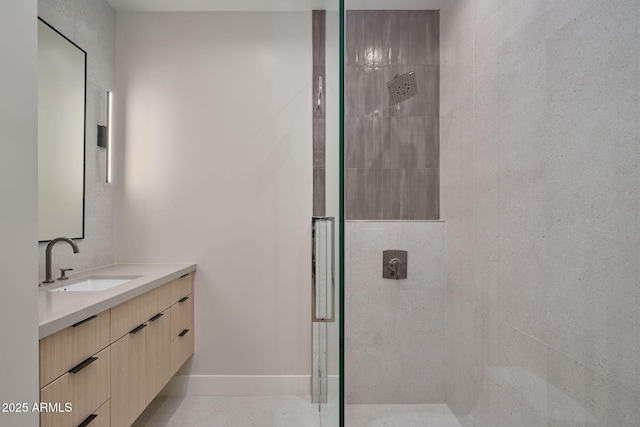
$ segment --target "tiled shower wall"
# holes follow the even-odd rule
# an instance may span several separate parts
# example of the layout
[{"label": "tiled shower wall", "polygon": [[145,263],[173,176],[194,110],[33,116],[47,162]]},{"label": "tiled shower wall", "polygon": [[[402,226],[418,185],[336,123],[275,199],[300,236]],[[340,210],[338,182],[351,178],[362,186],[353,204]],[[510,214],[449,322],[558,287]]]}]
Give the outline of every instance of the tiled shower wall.
[{"label": "tiled shower wall", "polygon": [[640,242],[640,159],[639,154],[640,90],[640,9],[638,0],[520,1],[448,0],[441,12],[442,85],[441,118],[442,212],[447,221],[448,354],[447,403],[465,427],[638,426],[640,421],[640,310],[638,289]]},{"label": "tiled shower wall", "polygon": [[[347,404],[420,404],[445,402],[446,370],[446,314],[445,223],[441,221],[348,221],[345,225],[345,396]],[[382,251],[386,249],[400,249],[408,251],[407,278],[402,280],[382,279]]]},{"label": "tiled shower wall", "polygon": [[326,15],[324,10],[313,10],[312,15],[313,71],[313,92],[312,106],[313,128],[313,216],[321,216],[325,215],[325,136],[325,97],[323,93],[320,97],[320,103],[317,102],[318,98],[321,78],[323,83],[323,89],[325,85],[325,17]]},{"label": "tiled shower wall", "polygon": [[[439,219],[439,11],[401,11],[349,10],[346,15],[345,82],[346,219]],[[395,106],[389,105],[386,83],[395,77],[411,71],[415,71],[418,89],[418,95]]]},{"label": "tiled shower wall", "polygon": [[[358,11],[347,11],[346,22],[345,143],[346,176],[345,273],[345,387],[347,404],[402,404],[443,403],[445,399],[446,328],[445,253],[445,223],[438,221],[425,221],[439,218],[438,186],[439,164],[439,17],[437,11]],[[394,75],[416,72],[418,96],[390,108],[386,84]],[[382,278],[382,254],[387,249],[408,250],[408,279],[394,280]]]}]

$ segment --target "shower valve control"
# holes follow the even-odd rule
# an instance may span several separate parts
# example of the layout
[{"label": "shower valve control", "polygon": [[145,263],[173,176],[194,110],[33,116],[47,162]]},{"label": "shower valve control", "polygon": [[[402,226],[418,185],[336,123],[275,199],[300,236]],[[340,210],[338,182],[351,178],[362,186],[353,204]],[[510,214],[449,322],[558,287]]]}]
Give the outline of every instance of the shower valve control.
[{"label": "shower valve control", "polygon": [[383,253],[383,278],[398,280],[407,278],[407,251],[401,250],[385,250]]}]

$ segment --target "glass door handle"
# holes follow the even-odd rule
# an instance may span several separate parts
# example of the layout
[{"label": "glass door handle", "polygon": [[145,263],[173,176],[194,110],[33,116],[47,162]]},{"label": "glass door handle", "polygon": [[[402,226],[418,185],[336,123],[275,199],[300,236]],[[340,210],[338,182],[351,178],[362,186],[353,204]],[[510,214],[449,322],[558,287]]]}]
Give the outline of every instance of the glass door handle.
[{"label": "glass door handle", "polygon": [[324,217],[318,216],[312,218],[312,322],[335,322],[335,312],[334,295],[335,291],[334,264],[335,257],[334,240],[334,226],[335,222],[334,217]]}]

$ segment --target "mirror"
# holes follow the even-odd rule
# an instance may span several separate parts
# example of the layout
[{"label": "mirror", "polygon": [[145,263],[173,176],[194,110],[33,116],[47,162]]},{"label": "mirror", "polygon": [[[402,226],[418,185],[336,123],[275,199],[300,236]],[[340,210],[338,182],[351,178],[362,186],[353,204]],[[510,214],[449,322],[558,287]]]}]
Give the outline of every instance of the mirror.
[{"label": "mirror", "polygon": [[86,73],[86,52],[80,48],[40,18],[38,24],[38,199],[39,241],[48,241],[61,236],[72,238],[84,238],[84,181],[85,135]]}]

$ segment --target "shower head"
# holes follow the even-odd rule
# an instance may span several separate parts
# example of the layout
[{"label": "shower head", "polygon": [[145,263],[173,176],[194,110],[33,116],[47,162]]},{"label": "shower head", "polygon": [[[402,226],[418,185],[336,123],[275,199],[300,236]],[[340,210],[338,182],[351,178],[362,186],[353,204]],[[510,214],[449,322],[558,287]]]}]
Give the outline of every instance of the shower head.
[{"label": "shower head", "polygon": [[391,106],[398,104],[418,94],[415,73],[414,71],[400,75],[396,75],[391,81],[387,82],[387,87],[389,94],[389,101]]}]

